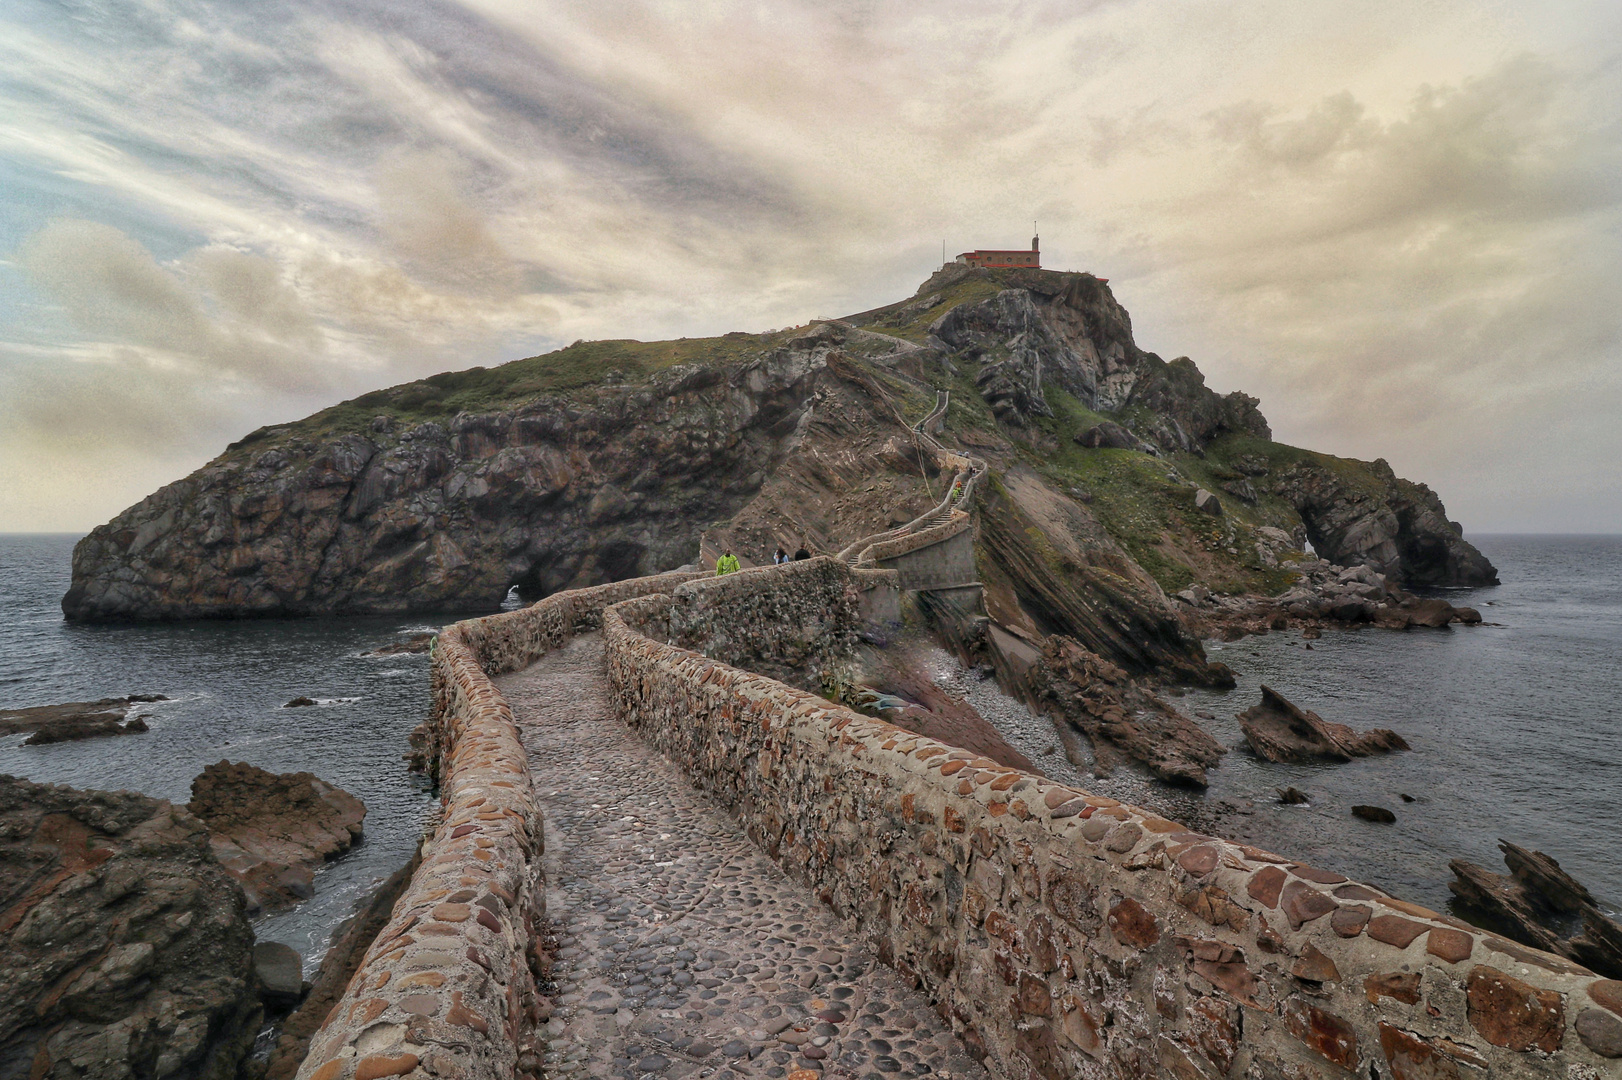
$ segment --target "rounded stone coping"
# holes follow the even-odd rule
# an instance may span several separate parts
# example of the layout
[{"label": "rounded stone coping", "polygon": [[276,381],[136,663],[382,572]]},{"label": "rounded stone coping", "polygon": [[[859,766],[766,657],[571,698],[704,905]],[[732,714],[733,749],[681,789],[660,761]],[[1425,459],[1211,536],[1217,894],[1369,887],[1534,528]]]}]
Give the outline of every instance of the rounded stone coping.
[{"label": "rounded stone coping", "polygon": [[940,525],[868,546],[861,553],[859,558],[863,568],[882,559],[898,557],[951,539],[970,528],[972,521],[971,516],[962,510],[954,509],[952,519]]},{"label": "rounded stone coping", "polygon": [[536,1048],[528,1044],[537,997],[529,956],[545,900],[538,867],[543,845],[542,817],[531,788],[529,763],[507,703],[490,680],[490,673],[521,668],[582,630],[597,626],[604,606],[647,593],[663,593],[704,573],[679,571],[554,594],[517,611],[461,621],[440,632],[430,656],[436,701],[432,720],[441,795],[441,818],[424,844],[423,860],[323,1026],[313,1037],[298,1080],[338,1080],[424,1074],[479,1078],[525,1076],[537,1071],[523,1068]]}]

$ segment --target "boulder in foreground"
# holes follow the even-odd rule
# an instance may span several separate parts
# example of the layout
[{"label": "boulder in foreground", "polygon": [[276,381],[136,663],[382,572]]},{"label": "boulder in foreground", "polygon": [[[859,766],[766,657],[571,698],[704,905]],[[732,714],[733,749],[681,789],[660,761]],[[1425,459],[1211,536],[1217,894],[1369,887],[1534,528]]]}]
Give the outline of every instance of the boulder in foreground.
[{"label": "boulder in foreground", "polygon": [[0,1075],[23,1077],[159,1077],[183,1080],[233,1076],[252,1046],[262,1010],[251,984],[252,936],[240,888],[210,855],[207,831],[194,817],[164,801],[128,792],[83,791],[0,776],[0,1000]]},{"label": "boulder in foreground", "polygon": [[348,850],[361,836],[366,809],[360,800],[307,772],[276,775],[246,763],[222,761],[208,767],[193,781],[190,811],[208,826],[213,850],[221,865],[244,886],[250,914],[289,906],[312,895],[314,872],[322,863]]},{"label": "boulder in foreground", "polygon": [[1299,763],[1322,761],[1348,761],[1356,757],[1410,748],[1403,738],[1389,729],[1374,729],[1360,734],[1346,725],[1326,722],[1314,712],[1301,710],[1268,686],[1262,685],[1262,702],[1240,714],[1238,718],[1248,743],[1259,757],[1272,762]]}]

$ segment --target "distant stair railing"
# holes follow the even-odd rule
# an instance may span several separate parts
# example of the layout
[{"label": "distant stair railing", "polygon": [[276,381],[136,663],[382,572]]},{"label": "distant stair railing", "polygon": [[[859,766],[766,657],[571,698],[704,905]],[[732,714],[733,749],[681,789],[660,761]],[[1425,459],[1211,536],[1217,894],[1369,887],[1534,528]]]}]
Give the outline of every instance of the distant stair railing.
[{"label": "distant stair railing", "polygon": [[838,553],[839,560],[853,566],[871,565],[870,551],[877,545],[944,525],[959,517],[968,516],[960,507],[967,504],[976,482],[987,466],[982,460],[964,455],[943,446],[925,429],[940,422],[949,407],[950,391],[939,390],[936,405],[924,418],[911,426],[920,443],[929,450],[942,470],[953,468],[955,475],[944,499],[925,513],[901,526],[859,539]]}]

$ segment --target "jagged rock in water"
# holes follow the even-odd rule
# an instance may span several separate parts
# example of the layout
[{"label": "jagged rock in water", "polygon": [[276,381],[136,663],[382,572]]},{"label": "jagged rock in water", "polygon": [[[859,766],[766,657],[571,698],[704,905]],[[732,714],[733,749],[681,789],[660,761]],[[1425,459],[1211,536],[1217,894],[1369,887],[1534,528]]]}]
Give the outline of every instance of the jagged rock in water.
[{"label": "jagged rock in water", "polygon": [[161,694],[138,694],[127,697],[103,699],[91,702],[76,702],[16,709],[0,710],[0,734],[32,732],[24,745],[35,745],[97,737],[146,732],[149,728],[141,716],[120,724],[133,705],[168,700]]},{"label": "jagged rock in water", "polygon": [[1351,810],[1352,815],[1361,819],[1375,823],[1391,824],[1396,822],[1396,816],[1392,811],[1386,808],[1372,805],[1354,805]]},{"label": "jagged rock in water", "polygon": [[1449,861],[1455,878],[1449,885],[1465,918],[1516,941],[1567,957],[1610,979],[1622,979],[1622,926],[1605,915],[1586,888],[1564,871],[1553,857],[1500,840],[1499,847],[1512,874],[1502,876],[1461,858]]},{"label": "jagged rock in water", "polygon": [[1464,540],[1454,524],[1447,519],[1441,500],[1426,486],[1397,478],[1383,459],[1377,459],[1366,470],[1377,486],[1353,483],[1336,471],[1315,464],[1299,463],[1273,483],[1273,492],[1291,502],[1302,518],[1314,548],[1322,558],[1342,565],[1365,565],[1407,586],[1478,586],[1498,583],[1497,571],[1483,555]]},{"label": "jagged rock in water", "polygon": [[309,773],[273,774],[248,764],[223,761],[207,767],[192,783],[190,811],[207,824],[215,857],[244,887],[250,912],[289,906],[312,895],[314,871],[324,862],[348,850],[361,836],[366,809],[359,799]]},{"label": "jagged rock in water", "polygon": [[0,910],[7,912],[0,934],[0,1075],[52,1077],[160,1077],[186,1080],[232,1077],[252,1046],[262,1010],[250,982],[253,940],[240,887],[211,857],[205,826],[181,808],[130,792],[85,791],[0,776]]},{"label": "jagged rock in water", "polygon": [[1238,719],[1247,741],[1256,754],[1266,760],[1276,762],[1348,761],[1356,757],[1410,748],[1401,737],[1388,729],[1374,729],[1360,734],[1346,725],[1327,722],[1313,712],[1301,710],[1268,686],[1262,685],[1262,702],[1238,715]]}]

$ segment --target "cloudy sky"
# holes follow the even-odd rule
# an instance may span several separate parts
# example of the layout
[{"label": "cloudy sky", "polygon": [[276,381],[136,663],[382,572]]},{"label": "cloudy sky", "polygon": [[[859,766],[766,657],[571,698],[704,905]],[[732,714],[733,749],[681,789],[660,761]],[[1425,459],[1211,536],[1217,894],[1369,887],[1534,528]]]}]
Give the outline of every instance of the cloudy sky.
[{"label": "cloudy sky", "polygon": [[948,250],[1023,244],[1039,218],[1046,265],[1107,275],[1146,349],[1194,358],[1215,388],[1256,393],[1281,440],[1390,462],[1402,474],[1431,483],[1470,530],[1622,532],[1622,4],[1264,0],[624,2],[620,0],[258,0],[250,4],[171,0],[7,1],[0,24],[0,530],[84,530],[205,461],[245,431],[425,373],[528,356],[583,337],[655,338],[771,328],[873,307],[908,295]]}]

